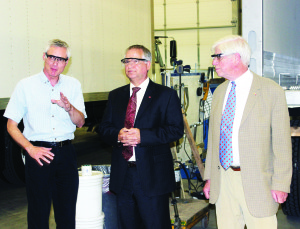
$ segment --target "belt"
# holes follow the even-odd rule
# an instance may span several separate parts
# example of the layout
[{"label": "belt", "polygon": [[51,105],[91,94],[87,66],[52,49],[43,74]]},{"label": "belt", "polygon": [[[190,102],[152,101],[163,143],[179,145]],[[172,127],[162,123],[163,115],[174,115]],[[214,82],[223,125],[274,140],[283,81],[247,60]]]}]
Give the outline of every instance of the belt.
[{"label": "belt", "polygon": [[64,140],[66,141],[54,142],[38,141],[29,141],[35,146],[37,146],[49,148],[53,148],[57,147],[58,148],[71,144],[71,140]]},{"label": "belt", "polygon": [[128,160],[127,165],[129,168],[134,167],[136,167],[136,162],[134,161],[129,161]]},{"label": "belt", "polygon": [[234,171],[241,171],[240,167],[238,166],[230,166],[230,168]]}]

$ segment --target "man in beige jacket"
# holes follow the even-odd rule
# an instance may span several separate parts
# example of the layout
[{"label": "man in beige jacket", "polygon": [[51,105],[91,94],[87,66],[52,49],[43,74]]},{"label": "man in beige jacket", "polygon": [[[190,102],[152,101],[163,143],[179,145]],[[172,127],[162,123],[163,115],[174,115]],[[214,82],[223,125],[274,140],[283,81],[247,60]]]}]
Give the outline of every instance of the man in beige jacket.
[{"label": "man in beige jacket", "polygon": [[[218,76],[228,79],[216,89],[213,95],[209,129],[208,150],[205,167],[205,177],[206,183],[203,190],[206,197],[210,199],[210,203],[216,204],[217,223],[219,229],[243,229],[246,224],[248,229],[267,228],[277,229],[277,221],[276,214],[279,204],[285,202],[290,189],[292,170],[292,152],[288,109],[284,92],[280,86],[271,80],[257,75],[248,69],[251,53],[250,47],[242,37],[233,35],[217,41],[212,47],[213,55],[213,64]],[[229,168],[224,169],[220,162],[220,148],[222,140],[220,136],[222,116],[233,81],[235,85],[235,93],[234,120],[232,126],[227,128],[232,128],[232,134],[227,136],[228,150],[225,150],[229,157]]]}]

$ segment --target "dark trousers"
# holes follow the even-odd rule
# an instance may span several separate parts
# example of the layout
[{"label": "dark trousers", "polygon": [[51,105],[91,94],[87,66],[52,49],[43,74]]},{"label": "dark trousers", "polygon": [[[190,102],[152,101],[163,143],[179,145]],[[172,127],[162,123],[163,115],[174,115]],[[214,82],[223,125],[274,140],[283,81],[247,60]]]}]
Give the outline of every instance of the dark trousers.
[{"label": "dark trousers", "polygon": [[49,229],[49,218],[51,206],[51,202],[53,201],[53,205],[57,229],[75,229],[75,223],[76,203],[78,190],[79,180],[77,166],[76,154],[72,144],[61,147],[55,147],[50,151],[55,155],[53,161],[49,164],[45,163],[41,166],[27,154],[26,155],[25,170],[26,168],[26,185],[28,204],[28,211],[27,215],[28,223],[28,229]]},{"label": "dark trousers", "polygon": [[151,197],[145,196],[141,186],[139,178],[136,167],[132,167],[127,169],[126,177],[124,186],[121,192],[117,194],[118,228],[123,229],[171,229],[170,215],[169,206],[169,194],[167,194]]}]

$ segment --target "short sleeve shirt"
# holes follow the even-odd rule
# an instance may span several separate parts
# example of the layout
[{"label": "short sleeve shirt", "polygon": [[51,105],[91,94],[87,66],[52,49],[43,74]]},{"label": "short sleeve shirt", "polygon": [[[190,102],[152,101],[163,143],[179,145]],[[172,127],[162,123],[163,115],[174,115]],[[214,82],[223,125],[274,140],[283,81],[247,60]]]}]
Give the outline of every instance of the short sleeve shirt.
[{"label": "short sleeve shirt", "polygon": [[69,114],[62,108],[57,105],[52,103],[51,99],[60,100],[60,91],[66,96],[72,105],[86,116],[83,96],[80,82],[77,79],[61,74],[58,82],[53,88],[43,71],[38,74],[32,76],[21,80],[16,86],[5,111],[4,116],[18,123],[23,119],[24,125],[23,135],[30,141],[47,141],[51,142],[56,141],[61,141],[74,139],[74,133],[76,129],[76,125],[72,123]]}]

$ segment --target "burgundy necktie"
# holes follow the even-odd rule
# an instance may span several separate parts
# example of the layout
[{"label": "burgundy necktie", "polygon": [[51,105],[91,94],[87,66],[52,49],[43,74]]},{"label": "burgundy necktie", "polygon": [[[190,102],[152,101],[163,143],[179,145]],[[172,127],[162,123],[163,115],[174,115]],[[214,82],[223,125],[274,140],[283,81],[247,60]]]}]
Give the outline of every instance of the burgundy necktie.
[{"label": "burgundy necktie", "polygon": [[[127,107],[125,120],[124,127],[128,129],[133,128],[135,119],[136,108],[137,100],[136,93],[142,88],[137,87],[133,87],[132,89],[133,91],[132,96],[131,96]],[[126,161],[127,159],[127,161],[132,157],[133,153],[133,147],[131,146],[123,146],[122,154]]]}]

